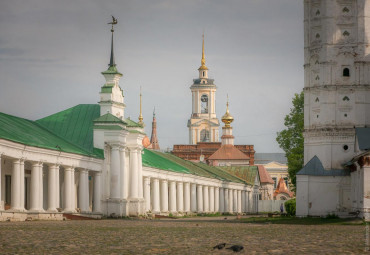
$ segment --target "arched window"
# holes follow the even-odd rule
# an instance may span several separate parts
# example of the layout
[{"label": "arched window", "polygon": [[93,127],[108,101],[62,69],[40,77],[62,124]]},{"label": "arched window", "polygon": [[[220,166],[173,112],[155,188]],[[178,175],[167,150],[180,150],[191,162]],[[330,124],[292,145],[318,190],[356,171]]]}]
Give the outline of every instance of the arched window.
[{"label": "arched window", "polygon": [[209,142],[209,131],[205,129],[203,129],[202,131],[201,129],[200,136],[200,141],[203,142]]},{"label": "arched window", "polygon": [[349,68],[344,68],[343,71],[343,77],[350,77],[350,72]]},{"label": "arched window", "polygon": [[208,96],[206,95],[202,95],[201,98],[201,113],[208,113]]},{"label": "arched window", "polygon": [[205,71],[203,71],[203,78],[205,75]]}]

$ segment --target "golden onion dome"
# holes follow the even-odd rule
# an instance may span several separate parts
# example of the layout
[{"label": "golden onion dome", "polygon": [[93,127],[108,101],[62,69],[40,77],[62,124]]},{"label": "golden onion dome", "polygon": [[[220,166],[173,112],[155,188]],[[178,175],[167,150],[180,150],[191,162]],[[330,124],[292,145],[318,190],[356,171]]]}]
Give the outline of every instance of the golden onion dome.
[{"label": "golden onion dome", "polygon": [[230,125],[234,120],[234,119],[230,113],[229,112],[229,107],[228,109],[229,103],[227,100],[227,107],[226,112],[222,117],[222,119],[221,119],[224,124],[225,122],[225,127],[230,127]]}]

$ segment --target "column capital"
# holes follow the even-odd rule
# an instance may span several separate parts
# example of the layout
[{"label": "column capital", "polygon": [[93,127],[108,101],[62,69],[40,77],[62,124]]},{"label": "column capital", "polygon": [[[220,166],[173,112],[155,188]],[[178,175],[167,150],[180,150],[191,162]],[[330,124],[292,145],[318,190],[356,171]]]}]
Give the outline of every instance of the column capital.
[{"label": "column capital", "polygon": [[161,178],[161,183],[168,183],[168,180],[162,179]]},{"label": "column capital", "polygon": [[151,177],[145,176],[143,177],[145,181],[150,181]]},{"label": "column capital", "polygon": [[65,171],[69,171],[74,172],[75,170],[75,168],[71,166],[69,167],[65,167]]},{"label": "column capital", "polygon": [[45,165],[49,166],[51,168],[60,168],[61,165],[58,163],[50,163]]},{"label": "column capital", "polygon": [[89,172],[88,169],[84,168],[80,168],[79,171],[81,173],[88,173]]},{"label": "column capital", "polygon": [[100,172],[94,172],[94,176],[99,176],[100,177],[102,173]]}]

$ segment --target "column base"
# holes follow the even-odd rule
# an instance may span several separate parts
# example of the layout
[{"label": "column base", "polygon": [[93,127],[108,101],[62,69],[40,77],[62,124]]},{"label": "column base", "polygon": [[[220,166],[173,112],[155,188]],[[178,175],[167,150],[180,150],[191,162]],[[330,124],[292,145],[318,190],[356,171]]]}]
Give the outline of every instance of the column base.
[{"label": "column base", "polygon": [[127,203],[128,203],[126,199],[108,199],[104,201],[102,201],[102,208],[104,208],[103,211],[105,208],[104,214],[108,216],[108,217],[112,217],[114,218],[128,216],[128,208]]},{"label": "column base", "polygon": [[76,213],[76,210],[72,208],[65,208],[65,210],[64,208],[62,212],[65,213]]},{"label": "column base", "polygon": [[43,209],[35,209],[31,208],[28,212],[35,213],[45,212],[45,210]]},{"label": "column base", "polygon": [[131,198],[127,200],[128,204],[128,208],[129,216],[135,216],[144,215],[145,213],[145,200],[142,198]]},{"label": "column base", "polygon": [[54,213],[59,211],[55,208],[50,208],[52,209],[47,209],[47,211],[45,212]]}]

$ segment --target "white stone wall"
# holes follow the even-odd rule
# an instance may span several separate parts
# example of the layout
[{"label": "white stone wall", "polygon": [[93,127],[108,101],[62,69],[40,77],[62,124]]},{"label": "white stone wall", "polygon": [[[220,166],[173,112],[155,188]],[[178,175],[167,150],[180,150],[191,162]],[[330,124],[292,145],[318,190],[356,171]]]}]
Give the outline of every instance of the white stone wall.
[{"label": "white stone wall", "polygon": [[351,194],[350,190],[351,186],[351,178],[348,176],[317,176],[297,175],[296,210],[296,216],[325,216],[329,214],[340,214],[340,212],[348,212],[351,208]]},{"label": "white stone wall", "polygon": [[[304,51],[305,85],[304,91],[305,95],[305,117],[304,121],[305,129],[304,135],[305,139],[305,164],[316,154],[322,162],[325,169],[338,169],[342,168],[341,164],[352,158],[354,154],[354,142],[355,138],[353,126],[362,126],[370,124],[370,86],[370,65],[369,50],[370,0],[330,1],[324,1],[306,0],[304,13],[305,47]],[[343,75],[344,68],[349,68],[349,77]]]}]

